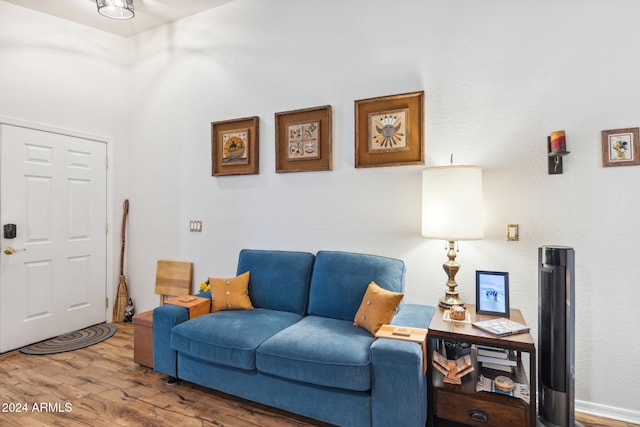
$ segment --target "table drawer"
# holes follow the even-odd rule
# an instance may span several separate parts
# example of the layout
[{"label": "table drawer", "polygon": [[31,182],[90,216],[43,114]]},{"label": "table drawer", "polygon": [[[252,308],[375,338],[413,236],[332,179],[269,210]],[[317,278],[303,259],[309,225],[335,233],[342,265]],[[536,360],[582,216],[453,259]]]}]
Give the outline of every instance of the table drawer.
[{"label": "table drawer", "polygon": [[462,393],[453,393],[441,390],[435,390],[435,414],[437,417],[473,426],[511,427],[518,426],[528,426],[530,423],[524,406],[515,405],[508,405],[484,400]]}]

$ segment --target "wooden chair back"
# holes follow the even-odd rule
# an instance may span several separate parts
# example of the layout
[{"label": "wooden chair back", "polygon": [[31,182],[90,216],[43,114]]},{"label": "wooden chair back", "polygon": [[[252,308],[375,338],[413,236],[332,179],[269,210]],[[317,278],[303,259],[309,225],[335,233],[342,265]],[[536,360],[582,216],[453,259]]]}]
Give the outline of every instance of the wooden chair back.
[{"label": "wooden chair back", "polygon": [[191,262],[181,261],[158,260],[157,264],[155,292],[160,295],[160,305],[164,305],[167,296],[175,296],[191,294],[193,267]]}]

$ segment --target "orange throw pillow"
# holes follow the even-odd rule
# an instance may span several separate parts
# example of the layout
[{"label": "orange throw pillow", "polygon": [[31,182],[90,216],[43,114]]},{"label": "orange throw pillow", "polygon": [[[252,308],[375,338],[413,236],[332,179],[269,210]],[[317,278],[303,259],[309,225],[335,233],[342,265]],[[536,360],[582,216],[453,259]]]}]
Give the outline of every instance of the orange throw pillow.
[{"label": "orange throw pillow", "polygon": [[354,325],[364,328],[374,335],[383,324],[387,324],[391,322],[404,295],[403,293],[392,292],[382,288],[372,281],[368,286],[360,306],[354,319]]},{"label": "orange throw pillow", "polygon": [[248,271],[234,278],[209,278],[209,283],[211,288],[212,302],[212,307],[211,312],[230,310],[245,310],[254,308],[250,299],[248,292],[248,287],[250,272]]}]

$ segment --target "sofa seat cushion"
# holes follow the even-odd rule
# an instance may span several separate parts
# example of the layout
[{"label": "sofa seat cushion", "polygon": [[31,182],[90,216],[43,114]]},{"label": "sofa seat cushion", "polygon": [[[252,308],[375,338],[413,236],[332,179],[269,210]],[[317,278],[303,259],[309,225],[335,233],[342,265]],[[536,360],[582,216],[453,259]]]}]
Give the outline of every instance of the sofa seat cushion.
[{"label": "sofa seat cushion", "polygon": [[258,349],[256,357],[257,368],[260,372],[302,382],[357,391],[365,391],[371,389],[371,370],[370,347],[374,339],[366,330],[353,326],[354,322],[315,316],[308,316],[265,341]]},{"label": "sofa seat cushion", "polygon": [[257,308],[253,310],[244,310],[220,311],[195,318],[175,326],[171,333],[171,347],[181,353],[210,362],[241,369],[252,370],[256,369],[256,349],[266,340],[286,328],[297,322],[303,317],[295,313]]}]

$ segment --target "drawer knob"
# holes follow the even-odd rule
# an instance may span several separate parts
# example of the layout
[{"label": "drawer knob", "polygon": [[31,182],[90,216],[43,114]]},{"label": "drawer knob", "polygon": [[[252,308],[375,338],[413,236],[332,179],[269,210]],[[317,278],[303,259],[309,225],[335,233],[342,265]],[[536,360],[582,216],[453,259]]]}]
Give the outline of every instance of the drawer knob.
[{"label": "drawer knob", "polygon": [[469,409],[468,414],[472,420],[480,422],[488,422],[490,418],[489,414],[488,414],[479,408]]}]

